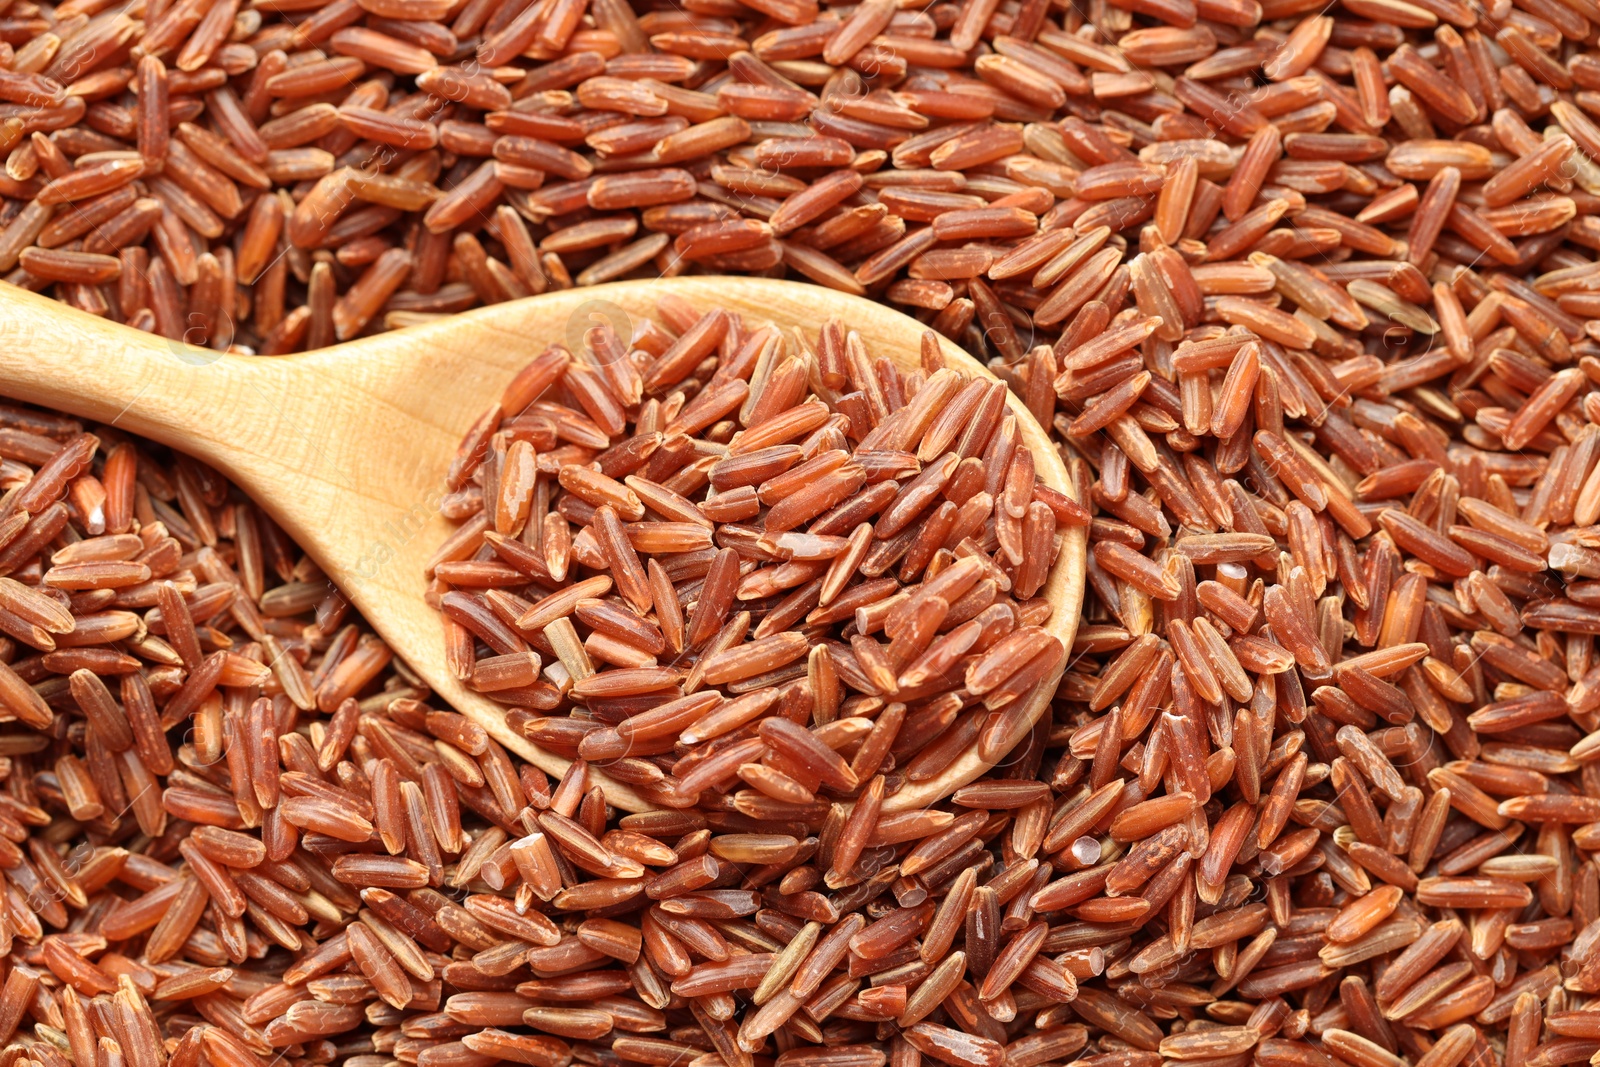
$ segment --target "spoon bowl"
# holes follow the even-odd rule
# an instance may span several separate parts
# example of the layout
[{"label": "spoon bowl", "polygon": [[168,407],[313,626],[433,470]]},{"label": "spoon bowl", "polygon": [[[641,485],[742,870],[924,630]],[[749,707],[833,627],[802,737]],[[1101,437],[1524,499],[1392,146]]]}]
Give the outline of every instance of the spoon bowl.
[{"label": "spoon bowl", "polygon": [[[238,485],[311,556],[384,640],[440,697],[484,727],[500,743],[554,776],[564,773],[569,761],[536,746],[506,725],[504,709],[459,682],[446,665],[440,618],[424,599],[426,567],[453,527],[439,512],[447,468],[466,429],[499,398],[510,377],[553,342],[578,350],[585,330],[601,315],[626,339],[634,322],[654,316],[657,299],[670,293],[701,309],[716,307],[787,330],[798,325],[810,336],[830,317],[859,332],[871,352],[888,355],[905,370],[920,366],[921,323],[869,300],[799,283],[759,278],[692,277],[618,283],[549,293],[293,356],[249,357],[202,349],[126,328],[17,288],[0,285],[0,396],[30,402],[154,439],[214,466]],[[1084,586],[1086,530],[1070,527],[1044,591],[1055,610],[1045,626],[1070,649],[1079,620]],[[937,779],[909,784],[885,802],[886,811],[926,806],[981,774],[990,765],[969,750]],[[1017,397],[1007,394],[1041,482],[1072,495],[1072,486],[1057,450]],[[652,807],[638,792],[592,769],[611,804],[631,812]],[[942,338],[946,363],[965,374],[994,378],[987,368]],[[1059,671],[1035,692],[1030,723],[1049,706]]]}]

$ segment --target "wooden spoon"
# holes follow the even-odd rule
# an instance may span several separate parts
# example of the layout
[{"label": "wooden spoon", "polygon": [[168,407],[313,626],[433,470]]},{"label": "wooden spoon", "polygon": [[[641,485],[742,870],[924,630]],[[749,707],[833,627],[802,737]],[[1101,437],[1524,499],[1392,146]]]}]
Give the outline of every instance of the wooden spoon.
[{"label": "wooden spoon", "polygon": [[[799,283],[755,278],[694,277],[621,283],[550,293],[298,355],[256,359],[201,349],[125,328],[11,286],[0,286],[0,396],[31,402],[151,438],[207,462],[239,485],[318,563],[386,642],[434,691],[508,747],[552,775],[564,773],[569,761],[538,748],[506,725],[504,709],[463,686],[446,667],[440,617],[424,600],[426,565],[453,527],[438,512],[446,469],[467,427],[495,402],[513,374],[552,342],[579,349],[584,331],[601,315],[626,339],[634,322],[653,316],[657,299],[670,292],[698,308],[714,307],[815,335],[824,319],[837,318],[860,333],[871,352],[888,354],[905,369],[920,366],[920,323],[869,300]],[[1071,529],[1044,591],[1056,608],[1047,626],[1070,649],[1079,619],[1084,585],[1086,531]],[[937,779],[904,787],[884,805],[891,811],[925,806],[979,776],[989,765],[969,751]],[[1015,395],[1007,395],[1042,481],[1063,492],[1073,491],[1057,450]],[[595,771],[610,803],[631,812],[652,807],[635,791]],[[946,362],[969,375],[994,376],[961,349],[944,340]],[[1060,671],[1037,691],[1031,722],[1049,705]]]}]

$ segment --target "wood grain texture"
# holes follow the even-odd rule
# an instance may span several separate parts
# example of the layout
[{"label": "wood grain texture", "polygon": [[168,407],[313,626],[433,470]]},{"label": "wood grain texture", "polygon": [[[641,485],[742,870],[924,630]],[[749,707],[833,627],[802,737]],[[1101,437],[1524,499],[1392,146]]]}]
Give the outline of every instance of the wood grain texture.
[{"label": "wood grain texture", "polygon": [[[17,288],[0,284],[0,396],[35,403],[148,437],[205,460],[238,484],[321,566],[381,636],[443,699],[484,726],[501,743],[555,776],[568,764],[506,727],[504,710],[456,681],[445,667],[439,617],[423,600],[425,564],[453,527],[437,513],[446,468],[463,433],[500,395],[511,375],[552,342],[576,347],[594,315],[604,315],[628,337],[623,321],[651,317],[658,297],[671,291],[699,309],[719,308],[814,335],[824,320],[836,317],[861,334],[871,352],[888,354],[903,367],[918,367],[921,324],[873,301],[799,283],[766,279],[697,277],[620,283],[551,293],[299,355],[259,358],[213,353],[134,331]],[[1056,608],[1047,627],[1070,649],[1079,621],[1084,587],[1086,529],[1071,529],[1044,591]],[[988,769],[971,751],[935,781],[908,785],[884,804],[887,811],[926,806]],[[1007,394],[1042,482],[1072,492],[1057,450],[1016,396]],[[595,771],[611,803],[631,812],[650,808],[637,793]],[[993,377],[976,360],[944,340],[948,364],[966,373]],[[1060,672],[1040,688],[1032,718],[1048,708]]]}]

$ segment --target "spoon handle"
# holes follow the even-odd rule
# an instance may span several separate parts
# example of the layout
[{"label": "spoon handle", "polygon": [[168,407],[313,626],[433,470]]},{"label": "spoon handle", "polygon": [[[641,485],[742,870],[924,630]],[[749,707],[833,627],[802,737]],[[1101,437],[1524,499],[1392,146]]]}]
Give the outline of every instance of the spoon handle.
[{"label": "spoon handle", "polygon": [[172,444],[180,440],[191,450],[203,443],[226,397],[218,393],[245,359],[190,346],[103,320],[15,286],[0,285],[0,379],[5,397],[45,406]]},{"label": "spoon handle", "polygon": [[[268,509],[290,534],[315,553],[327,546],[324,526],[306,521],[308,515],[325,515],[327,502],[297,487],[308,485],[314,495],[345,425],[327,416],[335,401],[328,390],[308,388],[317,368],[304,357],[254,358],[216,351],[136,330],[77,310],[16,287],[0,284],[0,396],[43,406],[169,445],[217,468]],[[312,546],[301,540],[308,533],[319,535]]]},{"label": "spoon handle", "polygon": [[[166,444],[216,467],[264,506],[305,547],[320,555],[339,544],[345,522],[367,522],[387,501],[371,470],[361,470],[372,492],[359,509],[336,508],[355,486],[340,470],[365,429],[360,417],[371,404],[375,384],[393,378],[393,359],[371,342],[354,342],[341,351],[266,358],[220,352],[128,328],[10,285],[0,285],[0,395],[50,408]],[[438,451],[454,446],[449,434],[429,443]],[[324,564],[337,568],[345,562],[335,557]]]}]

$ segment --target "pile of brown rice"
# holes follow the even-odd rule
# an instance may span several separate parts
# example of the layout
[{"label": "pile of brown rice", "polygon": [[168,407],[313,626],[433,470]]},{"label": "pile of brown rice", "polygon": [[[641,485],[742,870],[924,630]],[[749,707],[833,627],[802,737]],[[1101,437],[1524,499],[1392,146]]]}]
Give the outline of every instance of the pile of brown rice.
[{"label": "pile of brown rice", "polygon": [[529,363],[468,432],[450,466],[443,510],[465,520],[432,558],[432,598],[443,615],[447,664],[461,681],[510,709],[506,722],[545,750],[598,763],[656,805],[691,808],[702,791],[740,787],[746,813],[816,814],[818,794],[861,797],[849,811],[827,879],[847,884],[888,789],[941,780],[970,749],[990,764],[1021,742],[1050,701],[1061,675],[1072,607],[1051,604],[1044,588],[1063,545],[1057,526],[1086,526],[1090,516],[1071,494],[1041,483],[1019,423],[1032,416],[1008,409],[1006,384],[946,367],[936,334],[924,335],[920,368],[907,374],[836,321],[811,338],[670,298],[627,348],[608,323],[589,329],[580,358],[556,344]]},{"label": "pile of brown rice", "polygon": [[[352,614],[318,569],[212,470],[107,429],[0,405],[0,1067],[392,1067],[632,1067],[1162,1067],[1564,1067],[1600,1050],[1600,273],[1600,6],[1581,0],[936,0],[932,3],[711,0],[634,8],[622,0],[0,0],[0,268],[7,280],[147,331],[263,355],[293,351],[551,288],[686,272],[790,275],[896,304],[984,359],[1055,437],[1082,505],[1045,494],[988,450],[941,442],[901,434],[947,380],[855,359],[845,332],[783,339],[664,305],[656,325],[541,357],[462,452],[446,507],[463,528],[434,568],[457,668],[541,744],[580,758],[554,782],[436,701]],[[1019,736],[985,732],[1028,670],[967,645],[935,680],[886,661],[887,601],[917,607],[923,656],[973,621],[921,594],[945,576],[981,568],[994,606],[1033,642],[1036,563],[1010,551],[1048,524],[1089,523],[1088,599],[1049,711]],[[823,418],[760,479],[717,486],[743,434],[815,407]],[[987,738],[996,768],[933,806],[897,812],[892,797],[945,756]],[[886,597],[803,622],[865,525]],[[669,806],[621,816],[594,785],[586,756]],[[784,474],[831,463],[840,530]],[[975,457],[983,485],[950,491]]]}]

